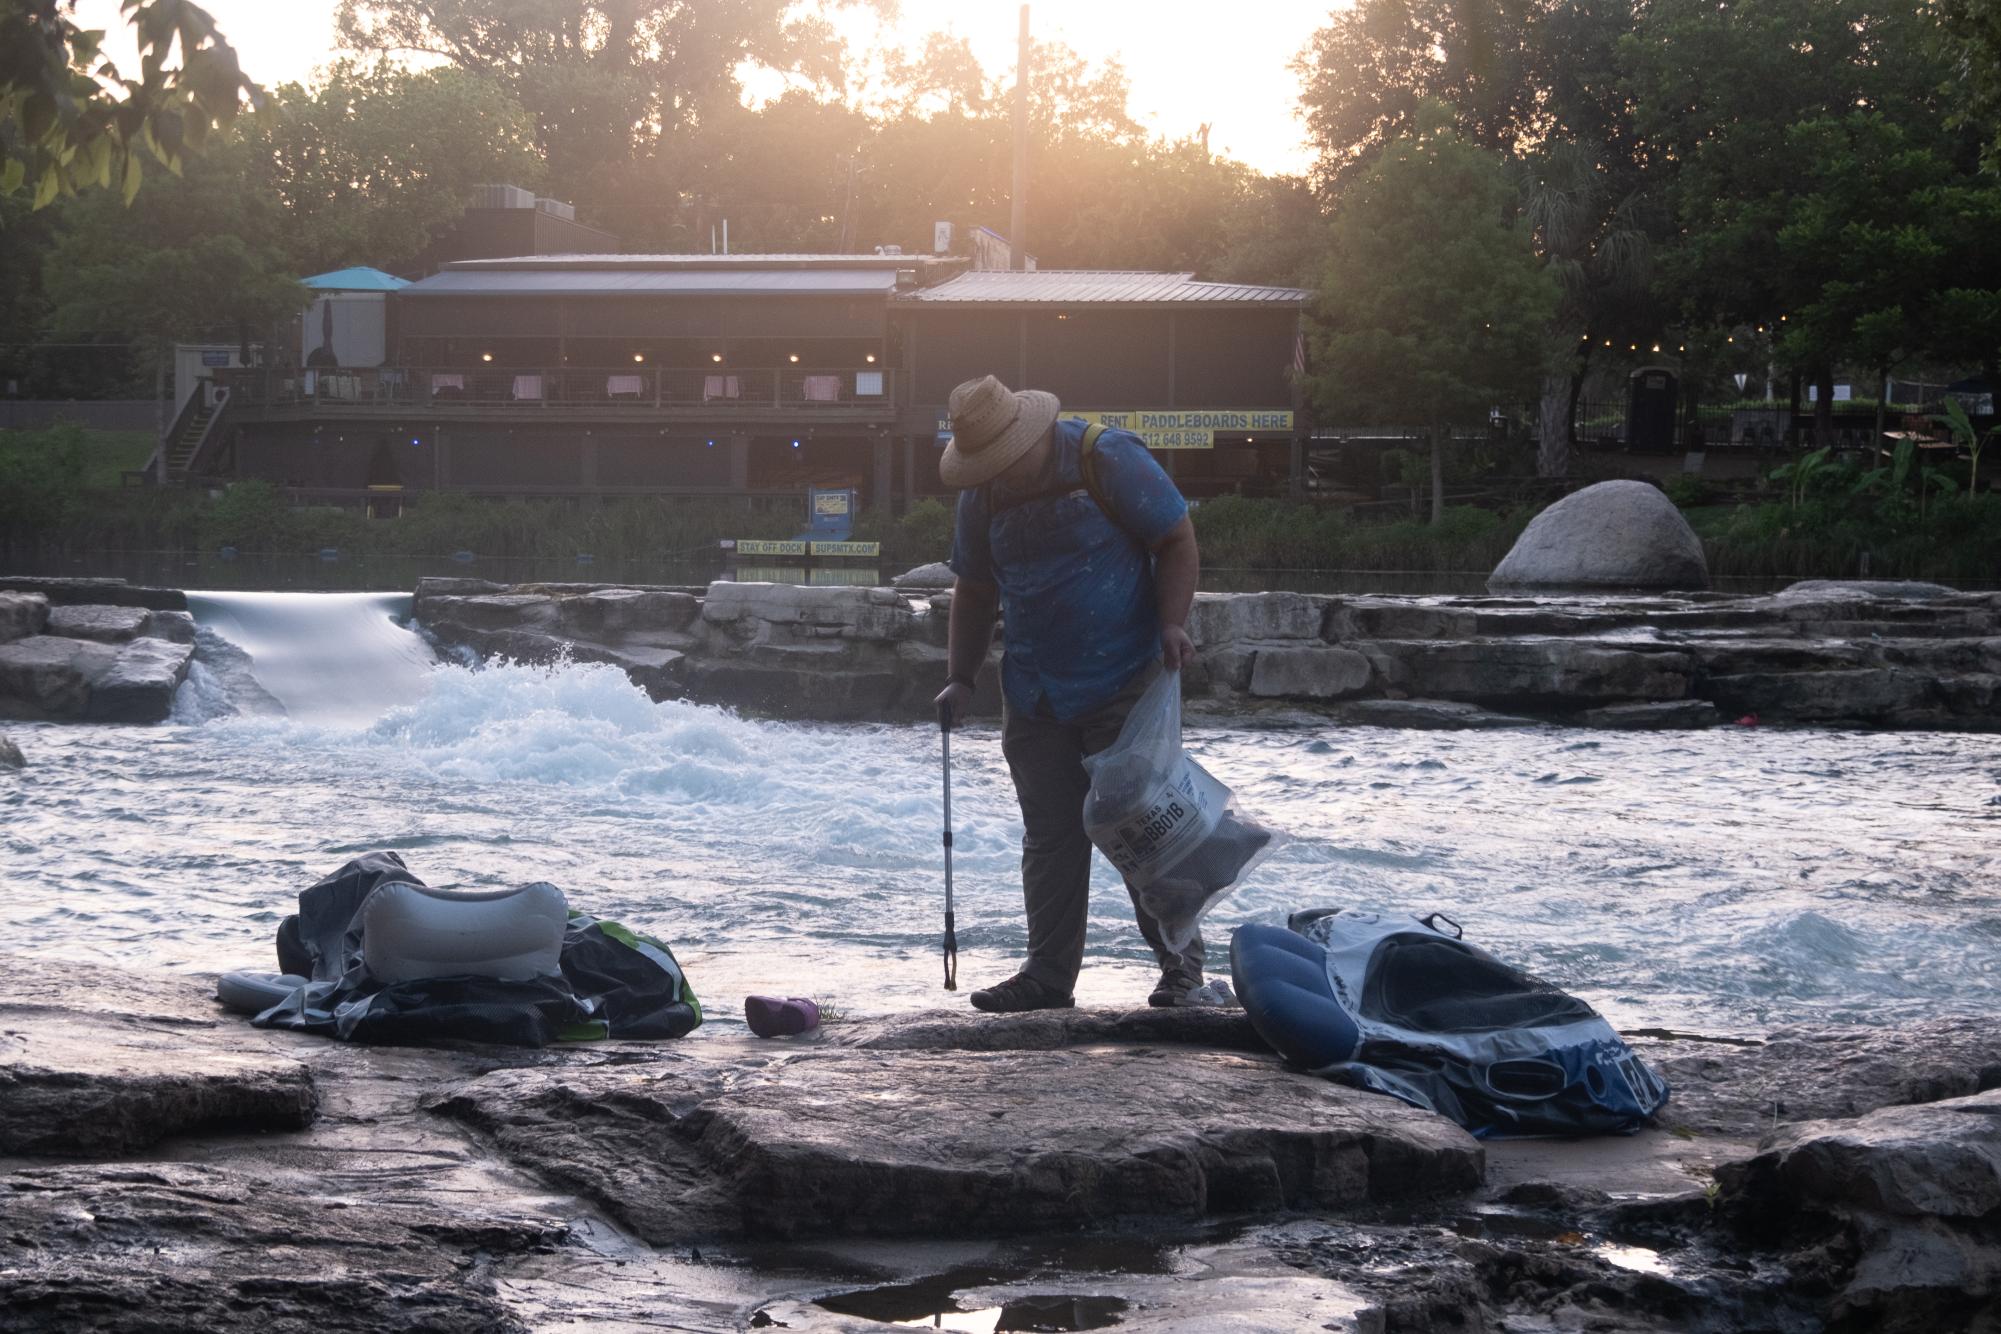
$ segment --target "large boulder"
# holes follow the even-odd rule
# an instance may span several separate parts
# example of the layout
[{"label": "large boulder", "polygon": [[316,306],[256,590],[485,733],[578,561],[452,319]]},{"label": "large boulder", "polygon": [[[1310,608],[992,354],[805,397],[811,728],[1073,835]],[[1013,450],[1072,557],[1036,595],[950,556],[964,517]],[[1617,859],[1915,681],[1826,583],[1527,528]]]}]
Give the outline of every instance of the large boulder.
[{"label": "large boulder", "polygon": [[16,744],[3,733],[0,733],[0,769],[19,769],[26,766],[26,759]]},{"label": "large boulder", "polygon": [[945,562],[933,562],[914,568],[894,577],[891,584],[896,588],[921,590],[946,589],[953,587],[957,576]]},{"label": "large boulder", "polygon": [[1489,589],[1573,589],[1608,588],[1707,589],[1710,582],[1701,543],[1675,505],[1657,487],[1640,481],[1618,480],[1594,484],[1560,500],[1536,516],[1489,578]]}]

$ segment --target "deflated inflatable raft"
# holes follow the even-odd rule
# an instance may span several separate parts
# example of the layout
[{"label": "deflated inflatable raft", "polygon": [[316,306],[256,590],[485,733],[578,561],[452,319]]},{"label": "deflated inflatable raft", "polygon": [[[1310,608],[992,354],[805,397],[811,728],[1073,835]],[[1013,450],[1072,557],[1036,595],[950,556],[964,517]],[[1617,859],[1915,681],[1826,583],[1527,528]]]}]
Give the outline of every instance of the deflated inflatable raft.
[{"label": "deflated inflatable raft", "polygon": [[1590,1006],[1471,945],[1429,919],[1330,909],[1294,914],[1289,929],[1247,924],[1232,935],[1231,960],[1235,989],[1258,1033],[1286,1060],[1327,1078],[1390,1095],[1451,1118],[1479,1137],[1630,1133],[1666,1103],[1670,1089]]}]

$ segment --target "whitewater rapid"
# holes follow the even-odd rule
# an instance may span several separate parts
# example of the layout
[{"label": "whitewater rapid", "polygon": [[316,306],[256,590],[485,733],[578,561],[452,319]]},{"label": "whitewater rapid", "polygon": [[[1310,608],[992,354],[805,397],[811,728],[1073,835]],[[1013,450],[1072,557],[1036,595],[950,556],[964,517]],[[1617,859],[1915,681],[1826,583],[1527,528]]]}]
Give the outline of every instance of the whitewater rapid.
[{"label": "whitewater rapid", "polygon": [[[228,713],[230,694],[212,671],[186,686],[182,722],[151,728],[10,724],[31,765],[0,785],[0,861],[11,907],[0,919],[0,949],[182,971],[271,966],[273,933],[300,889],[363,849],[394,848],[431,884],[491,887],[547,878],[584,909],[629,921],[672,942],[711,1011],[727,1023],[749,991],[816,996],[847,1015],[965,1002],[940,990],[939,740],[935,727],[774,724],[684,702],[655,702],[606,665],[472,667],[426,660],[401,704],[364,678],[349,694],[376,707]],[[1992,1013],[2001,1006],[2001,738],[1727,728],[1674,734],[1595,733],[1554,727],[1455,733],[1324,726],[1190,730],[1191,750],[1291,839],[1210,921],[1213,972],[1226,973],[1228,927],[1322,904],[1451,914],[1473,939],[1581,994],[1619,1023],[1754,1034],[1788,1022],[1879,1024],[1935,1012]],[[955,870],[962,979],[974,985],[1004,977],[1023,948],[1016,805],[992,726],[954,737]],[[1122,888],[1098,863],[1080,1004],[1140,1003],[1153,979]],[[271,694],[317,688],[272,672]]]}]

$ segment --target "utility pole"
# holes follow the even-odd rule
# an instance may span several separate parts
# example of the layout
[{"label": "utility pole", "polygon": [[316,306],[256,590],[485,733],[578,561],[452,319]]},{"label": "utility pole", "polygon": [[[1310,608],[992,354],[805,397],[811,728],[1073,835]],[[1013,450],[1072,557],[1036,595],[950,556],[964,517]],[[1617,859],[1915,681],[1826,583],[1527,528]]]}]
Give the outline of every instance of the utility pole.
[{"label": "utility pole", "polygon": [[1030,46],[1030,7],[1024,3],[1020,6],[1017,80],[1014,101],[1013,177],[1010,228],[1010,270],[1021,271],[1025,269],[1026,247],[1029,128],[1028,93]]}]

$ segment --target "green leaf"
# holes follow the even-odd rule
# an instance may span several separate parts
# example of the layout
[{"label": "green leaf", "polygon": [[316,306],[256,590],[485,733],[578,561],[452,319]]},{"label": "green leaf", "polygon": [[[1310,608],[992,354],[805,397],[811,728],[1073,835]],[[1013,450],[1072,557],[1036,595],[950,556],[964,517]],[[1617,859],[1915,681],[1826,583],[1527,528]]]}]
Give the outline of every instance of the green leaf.
[{"label": "green leaf", "polygon": [[20,187],[25,176],[25,164],[17,157],[9,157],[0,169],[0,194],[11,194]]},{"label": "green leaf", "polygon": [[38,210],[53,202],[60,192],[62,183],[60,166],[52,161],[45,167],[37,184],[32,205],[33,209]]},{"label": "green leaf", "polygon": [[123,202],[129,206],[140,188],[142,177],[141,157],[128,149],[125,154],[125,168],[122,189]]}]

